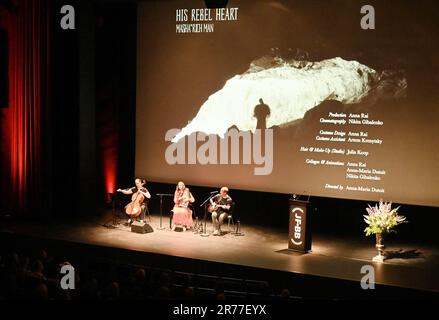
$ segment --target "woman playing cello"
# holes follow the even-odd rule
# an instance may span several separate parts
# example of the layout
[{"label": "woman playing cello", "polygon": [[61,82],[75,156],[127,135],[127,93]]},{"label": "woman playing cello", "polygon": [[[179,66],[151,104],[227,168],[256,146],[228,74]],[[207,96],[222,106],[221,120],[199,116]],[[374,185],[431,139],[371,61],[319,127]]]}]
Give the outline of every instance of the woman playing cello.
[{"label": "woman playing cello", "polygon": [[129,217],[128,224],[132,223],[133,219],[137,219],[140,215],[140,219],[142,222],[145,218],[146,203],[145,199],[150,199],[151,195],[145,187],[146,182],[144,179],[136,178],[135,181],[135,187],[130,188],[126,189],[118,189],[117,191],[128,195],[132,195],[131,201],[125,208],[126,212]]}]

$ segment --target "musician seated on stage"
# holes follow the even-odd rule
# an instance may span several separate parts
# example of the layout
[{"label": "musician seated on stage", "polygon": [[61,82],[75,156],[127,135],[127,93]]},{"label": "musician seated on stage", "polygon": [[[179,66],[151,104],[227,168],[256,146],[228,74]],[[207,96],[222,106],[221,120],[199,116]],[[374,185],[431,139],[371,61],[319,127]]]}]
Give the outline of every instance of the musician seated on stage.
[{"label": "musician seated on stage", "polygon": [[174,194],[174,201],[175,205],[171,211],[173,212],[172,227],[173,232],[177,226],[181,226],[184,232],[187,228],[192,228],[193,224],[192,214],[192,210],[188,207],[189,203],[193,203],[195,200],[189,189],[185,185],[182,181],[179,181],[176,187],[176,190]]},{"label": "musician seated on stage", "polygon": [[228,194],[230,190],[226,187],[222,187],[219,194],[210,199],[212,214],[212,220],[214,228],[214,231],[213,235],[221,235],[221,227],[225,219],[227,219],[229,211],[231,207],[232,203],[232,198]]},{"label": "musician seated on stage", "polygon": [[[145,218],[145,213],[147,202],[151,197],[150,192],[145,188],[146,183],[146,179],[135,178],[135,186],[130,188],[124,189],[119,189],[116,191],[128,195],[133,195],[132,200],[126,207],[126,213],[129,215],[128,224],[131,224],[133,219],[138,219],[140,216],[140,221],[143,222]],[[135,206],[140,206],[142,212],[136,212]]]}]

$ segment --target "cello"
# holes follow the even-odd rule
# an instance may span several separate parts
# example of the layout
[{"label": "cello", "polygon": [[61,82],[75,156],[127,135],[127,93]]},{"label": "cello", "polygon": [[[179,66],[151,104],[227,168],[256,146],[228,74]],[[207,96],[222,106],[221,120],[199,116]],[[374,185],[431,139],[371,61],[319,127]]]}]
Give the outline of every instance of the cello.
[{"label": "cello", "polygon": [[132,218],[136,218],[142,213],[142,209],[141,207],[145,199],[145,196],[138,190],[137,192],[132,195],[131,201],[125,208],[126,214],[130,216]]}]

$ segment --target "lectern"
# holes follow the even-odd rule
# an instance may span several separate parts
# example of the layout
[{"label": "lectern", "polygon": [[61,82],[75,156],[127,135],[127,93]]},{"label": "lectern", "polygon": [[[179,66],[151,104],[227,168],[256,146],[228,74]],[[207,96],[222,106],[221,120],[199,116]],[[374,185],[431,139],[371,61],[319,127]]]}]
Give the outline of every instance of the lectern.
[{"label": "lectern", "polygon": [[289,199],[289,232],[288,249],[291,250],[304,253],[311,251],[311,245],[312,241],[311,236],[311,225],[309,217],[307,212],[309,201],[304,201],[293,199]]}]

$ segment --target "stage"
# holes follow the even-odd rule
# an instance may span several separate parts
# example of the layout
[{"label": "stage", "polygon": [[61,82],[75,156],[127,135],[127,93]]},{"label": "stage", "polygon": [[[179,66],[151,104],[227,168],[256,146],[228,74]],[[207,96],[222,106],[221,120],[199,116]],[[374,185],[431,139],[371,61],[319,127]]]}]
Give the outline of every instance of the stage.
[{"label": "stage", "polygon": [[267,226],[241,225],[242,236],[237,236],[229,232],[227,225],[223,226],[223,236],[212,236],[212,224],[207,222],[207,230],[210,235],[205,237],[190,230],[183,231],[179,229],[172,231],[169,227],[169,216],[163,217],[162,224],[164,229],[160,230],[160,215],[152,215],[151,225],[154,231],[143,235],[131,232],[129,227],[123,224],[124,220],[113,227],[111,211],[106,211],[102,216],[78,220],[74,223],[66,222],[39,223],[10,221],[4,224],[0,230],[3,234],[58,241],[83,246],[93,246],[94,252],[105,251],[107,256],[117,259],[131,255],[137,256],[136,263],[146,263],[159,267],[166,267],[187,272],[192,272],[243,277],[248,274],[255,278],[269,279],[274,282],[289,279],[298,285],[305,284],[310,287],[300,292],[309,292],[321,288],[323,296],[335,286],[340,287],[334,297],[348,298],[352,292],[359,294],[366,291],[361,289],[360,281],[363,276],[360,269],[365,265],[373,265],[375,272],[376,290],[368,290],[382,293],[385,297],[385,290],[398,290],[401,296],[436,296],[439,292],[439,279],[434,275],[439,266],[439,249],[434,247],[397,243],[393,240],[388,242],[386,249],[389,257],[383,264],[371,262],[371,258],[376,255],[373,237],[354,239],[318,234],[313,234],[312,252],[305,254],[296,253],[287,250],[288,231],[271,229]]}]

